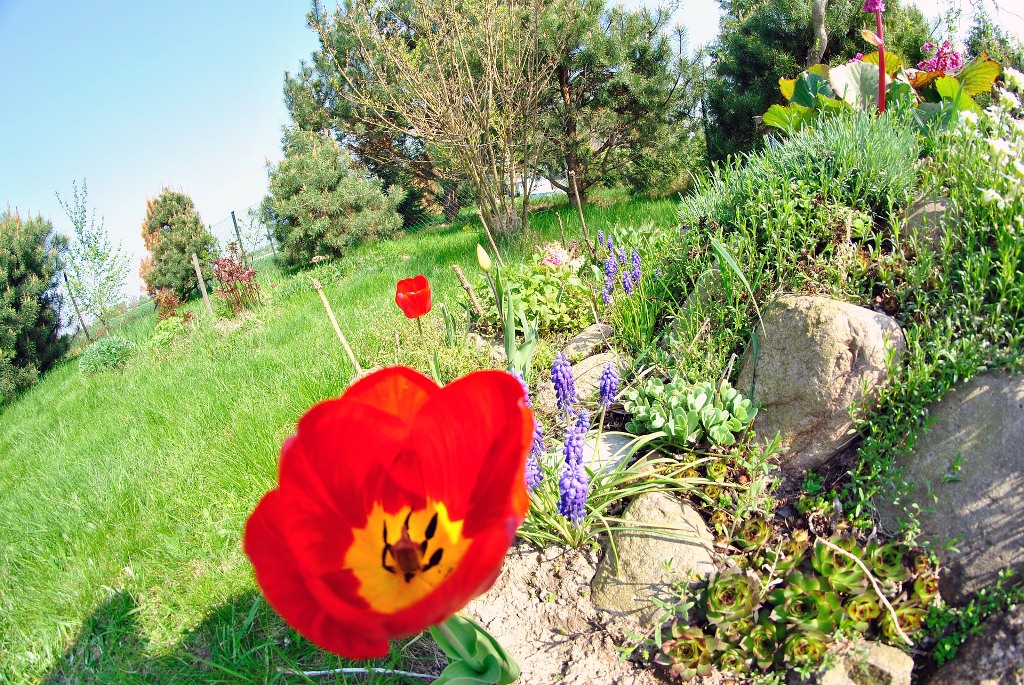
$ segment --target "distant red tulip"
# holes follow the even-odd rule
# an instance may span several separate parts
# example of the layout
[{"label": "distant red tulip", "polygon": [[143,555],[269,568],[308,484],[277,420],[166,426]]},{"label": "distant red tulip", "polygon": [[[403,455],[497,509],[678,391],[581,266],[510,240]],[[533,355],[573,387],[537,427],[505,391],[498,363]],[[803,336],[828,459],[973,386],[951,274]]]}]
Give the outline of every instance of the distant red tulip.
[{"label": "distant red tulip", "polygon": [[299,420],[297,433],[282,445],[278,487],[265,495],[247,522],[244,545],[267,600],[291,626],[324,649],[354,659],[386,656],[391,638],[415,634],[446,619],[492,585],[529,504],[523,469],[533,438],[534,421],[518,379],[501,371],[479,371],[441,387],[412,369],[393,366],[354,383],[340,398],[316,404]]},{"label": "distant red tulip", "polygon": [[418,318],[429,312],[432,306],[431,288],[425,276],[417,275],[416,277],[400,280],[397,284],[395,300],[407,318],[413,319]]}]

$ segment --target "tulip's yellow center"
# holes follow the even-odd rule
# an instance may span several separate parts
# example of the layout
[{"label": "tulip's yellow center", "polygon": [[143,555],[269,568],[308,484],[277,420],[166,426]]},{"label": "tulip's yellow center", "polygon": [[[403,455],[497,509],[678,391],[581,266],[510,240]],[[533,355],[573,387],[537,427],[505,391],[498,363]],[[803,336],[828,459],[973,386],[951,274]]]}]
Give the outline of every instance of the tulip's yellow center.
[{"label": "tulip's yellow center", "polygon": [[377,612],[393,613],[416,603],[435,589],[457,567],[471,542],[462,536],[463,521],[451,521],[443,503],[428,501],[423,510],[404,507],[396,513],[386,513],[380,503],[375,504],[364,527],[353,531],[354,539],[345,556],[343,567],[351,570],[359,582],[358,594]]}]

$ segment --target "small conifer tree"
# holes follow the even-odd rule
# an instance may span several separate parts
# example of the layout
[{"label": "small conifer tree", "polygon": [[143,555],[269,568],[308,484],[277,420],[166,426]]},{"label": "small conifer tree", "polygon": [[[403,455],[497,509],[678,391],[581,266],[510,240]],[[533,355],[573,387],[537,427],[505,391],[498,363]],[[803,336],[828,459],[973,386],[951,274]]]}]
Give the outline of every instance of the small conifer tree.
[{"label": "small conifer tree", "polygon": [[158,197],[147,200],[146,217],[142,225],[142,237],[152,257],[144,259],[140,267],[140,275],[145,283],[147,292],[152,296],[161,288],[168,288],[184,298],[198,286],[192,259],[193,252],[198,256],[204,281],[212,280],[212,262],[217,256],[217,241],[204,226],[191,198],[184,193],[164,188]]},{"label": "small conifer tree", "polygon": [[288,130],[283,138],[285,158],[277,165],[269,165],[269,194],[264,198],[260,211],[264,222],[271,227],[285,263],[295,265],[308,263],[315,256],[336,257],[360,241],[390,237],[403,223],[396,210],[405,195],[402,190],[393,186],[386,191],[328,135],[306,131]]}]

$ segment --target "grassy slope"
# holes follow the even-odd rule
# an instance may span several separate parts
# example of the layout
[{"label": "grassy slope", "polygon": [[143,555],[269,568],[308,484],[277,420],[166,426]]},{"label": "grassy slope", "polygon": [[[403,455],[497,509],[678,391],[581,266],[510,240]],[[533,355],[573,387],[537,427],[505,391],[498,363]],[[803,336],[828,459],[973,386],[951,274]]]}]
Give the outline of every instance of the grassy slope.
[{"label": "grassy slope", "polygon": [[[215,333],[206,321],[176,349],[158,356],[140,353],[126,370],[90,378],[79,375],[74,359],[64,362],[0,415],[0,467],[5,485],[0,494],[0,681],[105,682],[264,682],[281,678],[278,667],[301,663],[305,668],[336,665],[336,660],[313,649],[282,624],[260,599],[239,542],[245,519],[261,495],[275,483],[278,446],[309,405],[342,392],[352,371],[313,291],[305,287],[260,309],[239,331]],[[365,366],[423,359],[414,330],[392,303],[396,280],[423,272],[433,284],[435,301],[457,302],[459,289],[449,264],[460,263],[468,274],[475,269],[476,230],[456,226],[361,249],[340,262],[345,277],[325,288],[340,321]],[[591,230],[616,223],[674,222],[674,201],[634,202],[587,210]],[[537,242],[558,236],[554,209],[535,214],[533,239],[504,244],[505,259],[524,257]],[[153,334],[152,316],[132,321],[121,333],[142,343]],[[448,374],[460,373],[473,359],[446,359]],[[579,225],[574,213],[561,207],[568,231]],[[402,331],[402,357],[395,350],[394,331]]]}]

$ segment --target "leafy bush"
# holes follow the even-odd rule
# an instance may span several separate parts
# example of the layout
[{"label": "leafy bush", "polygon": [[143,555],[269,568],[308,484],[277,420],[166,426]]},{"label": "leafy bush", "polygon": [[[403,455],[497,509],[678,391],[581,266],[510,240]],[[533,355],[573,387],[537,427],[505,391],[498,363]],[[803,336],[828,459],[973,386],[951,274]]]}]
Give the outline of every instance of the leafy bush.
[{"label": "leafy bush", "polygon": [[333,138],[313,132],[290,130],[284,134],[284,158],[278,165],[269,167],[269,192],[260,206],[261,219],[272,229],[284,261],[291,265],[306,264],[316,256],[338,257],[350,247],[364,240],[388,237],[401,227],[403,219],[395,212],[405,193],[400,188],[392,187],[385,193]]},{"label": "leafy bush", "polygon": [[208,281],[212,276],[210,265],[216,257],[216,240],[203,225],[191,198],[185,194],[164,188],[158,198],[147,200],[147,210],[142,232],[146,246],[152,253],[151,259],[144,259],[139,271],[151,296],[160,288],[169,288],[183,298],[198,287],[192,256],[197,254],[204,280]]},{"label": "leafy bush", "polygon": [[255,280],[256,270],[246,267],[242,261],[238,252],[238,246],[231,242],[229,254],[214,261],[214,275],[220,285],[215,289],[215,294],[227,303],[232,313],[236,315],[245,309],[254,307],[259,304],[261,299],[259,285]]},{"label": "leafy bush", "polygon": [[85,350],[79,360],[79,371],[84,374],[91,375],[104,371],[122,368],[137,348],[136,344],[118,336],[110,335],[94,342]]},{"label": "leafy bush", "polygon": [[667,441],[686,446],[697,446],[706,441],[712,445],[733,445],[736,441],[736,434],[746,429],[753,420],[757,412],[753,404],[724,380],[717,387],[711,381],[691,386],[678,376],[666,383],[657,378],[649,378],[642,386],[626,391],[623,401],[624,410],[633,416],[625,429],[637,435],[664,432]]},{"label": "leafy bush", "polygon": [[147,347],[152,350],[168,347],[173,341],[184,333],[186,326],[186,322],[183,318],[176,316],[171,316],[158,321],[153,334],[148,343]]},{"label": "leafy bush", "polygon": [[152,295],[157,316],[158,321],[171,317],[176,316],[178,308],[184,305],[184,302],[172,288],[158,288]]},{"label": "leafy bush", "polygon": [[11,399],[15,394],[29,385],[61,357],[67,348],[68,340],[60,335],[60,310],[62,301],[56,280],[57,273],[60,268],[58,253],[61,241],[54,237],[52,223],[39,217],[22,220],[18,214],[7,211],[0,215],[0,339],[0,406]]},{"label": "leafy bush", "polygon": [[[516,303],[522,305],[527,319],[536,322],[540,334],[575,333],[585,327],[590,308],[590,293],[570,262],[567,253],[565,263],[554,263],[543,254],[535,254],[529,261],[510,265],[501,271],[502,286],[505,292],[511,293]],[[483,294],[482,301],[486,323],[500,328],[500,319],[495,298],[484,276],[480,276],[475,287],[478,294]]]}]

